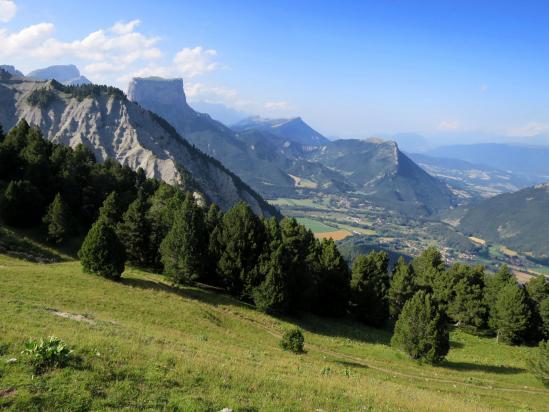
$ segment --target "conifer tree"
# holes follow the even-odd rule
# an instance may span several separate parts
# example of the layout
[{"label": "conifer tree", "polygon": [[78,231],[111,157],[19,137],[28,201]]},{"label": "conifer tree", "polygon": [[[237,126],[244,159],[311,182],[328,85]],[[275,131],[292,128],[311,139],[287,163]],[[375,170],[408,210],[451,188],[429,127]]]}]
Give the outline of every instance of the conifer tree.
[{"label": "conifer tree", "polygon": [[526,285],[527,294],[529,299],[529,304],[531,312],[530,326],[528,336],[528,340],[537,342],[548,336],[547,335],[547,330],[549,327],[547,309],[547,303],[543,303],[544,301],[549,299],[549,283],[543,275],[541,275],[529,281]]},{"label": "conifer tree", "polygon": [[139,191],[137,198],[130,204],[127,210],[124,214],[122,220],[117,227],[117,233],[119,238],[126,250],[126,255],[129,261],[136,265],[145,266],[148,262],[149,246],[148,242],[149,238],[149,223],[146,217],[147,205],[142,191]]},{"label": "conifer tree", "polygon": [[204,220],[202,211],[196,204],[191,194],[188,192],[182,205],[175,211],[173,225],[160,246],[161,260],[164,266],[164,271],[176,284],[188,284],[200,279],[204,275],[205,263],[207,256],[207,240],[204,229]]},{"label": "conifer tree", "polygon": [[484,291],[484,267],[480,265],[473,267],[464,264],[456,263],[437,278],[434,285],[434,292],[433,296],[438,302],[442,302],[441,307],[445,309],[448,316],[458,325],[479,328],[485,324],[487,316],[487,312],[483,297]]},{"label": "conifer tree", "polygon": [[516,280],[507,265],[502,265],[495,274],[489,274],[485,275],[485,282],[484,301],[488,311],[488,324],[491,329],[496,329],[495,320],[495,311],[497,300],[502,289],[509,283],[516,284]]},{"label": "conifer tree", "polygon": [[360,255],[355,259],[352,270],[351,291],[352,310],[356,317],[370,326],[380,326],[388,319],[388,305],[387,294],[389,287],[388,267],[389,259],[387,252],[382,252],[373,251],[366,255]]},{"label": "conifer tree", "polygon": [[43,221],[47,226],[47,237],[49,242],[59,243],[63,242],[69,235],[71,231],[71,225],[72,221],[69,209],[59,193],[58,193],[50,205],[46,214],[43,219]]},{"label": "conifer tree", "polygon": [[99,210],[99,218],[106,220],[110,226],[115,227],[120,221],[122,216],[122,212],[119,197],[117,193],[113,191],[106,197],[102,205]]},{"label": "conifer tree", "polygon": [[526,292],[524,288],[515,283],[508,283],[500,292],[494,308],[493,321],[493,325],[497,334],[497,340],[512,344],[518,344],[524,341],[529,325],[531,315]]},{"label": "conifer tree", "polygon": [[414,273],[411,265],[407,264],[403,257],[400,257],[394,268],[388,293],[389,311],[392,319],[396,320],[400,314],[405,303],[414,295],[417,290]]},{"label": "conifer tree", "polygon": [[220,255],[218,263],[218,272],[222,282],[230,293],[248,299],[252,299],[252,291],[261,282],[258,269],[259,259],[265,247],[265,235],[263,225],[247,204],[240,202],[231,208],[223,217],[219,229],[216,234],[216,240],[219,247]]},{"label": "conifer tree", "polygon": [[316,293],[316,285],[318,278],[317,274],[320,272],[320,257],[321,249],[320,244],[311,231],[297,222],[295,218],[284,218],[280,223],[280,230],[285,248],[288,256],[290,260],[289,275],[292,285],[291,289],[293,310],[310,310],[312,302]]},{"label": "conifer tree", "polygon": [[434,247],[430,246],[419,256],[412,260],[412,264],[416,278],[418,286],[432,292],[434,282],[444,270],[445,266],[440,252]]},{"label": "conifer tree", "polygon": [[78,254],[85,272],[96,274],[115,280],[119,279],[123,271],[126,258],[124,247],[119,240],[114,229],[104,219],[98,219],[92,226],[85,239]]},{"label": "conifer tree", "polygon": [[24,181],[11,181],[8,185],[0,202],[0,213],[6,224],[18,227],[29,227],[39,222],[43,214],[42,197],[39,191],[31,182],[23,180]]},{"label": "conifer tree", "polygon": [[292,306],[291,297],[291,283],[288,270],[290,263],[290,257],[283,243],[278,243],[278,247],[261,264],[260,270],[264,278],[260,285],[254,289],[253,294],[254,304],[261,310],[273,314],[285,314],[289,312]]},{"label": "conifer tree", "polygon": [[218,206],[214,203],[212,203],[209,208],[205,216],[205,223],[207,238],[207,254],[205,271],[204,276],[204,282],[209,284],[220,285],[221,283],[217,274],[217,267],[221,252],[218,242],[217,234],[220,227],[223,215]]},{"label": "conifer tree", "polygon": [[174,218],[176,211],[180,208],[186,198],[181,191],[176,188],[165,183],[160,183],[151,200],[151,205],[148,211],[147,217],[150,223],[149,248],[149,262],[152,267],[161,270],[163,267],[161,260],[160,245],[172,227],[174,222]]},{"label": "conifer tree", "polygon": [[337,248],[333,239],[323,239],[320,245],[320,250],[318,271],[316,274],[316,285],[315,295],[313,303],[313,310],[320,315],[337,316],[341,316],[345,314],[348,307],[350,296],[350,273],[347,265]]},{"label": "conifer tree", "polygon": [[444,315],[437,306],[431,295],[420,289],[411,299],[406,302],[396,323],[393,336],[391,340],[391,345],[406,352],[412,359],[423,359],[432,363],[436,363],[443,360],[449,350],[449,334],[445,324]]}]

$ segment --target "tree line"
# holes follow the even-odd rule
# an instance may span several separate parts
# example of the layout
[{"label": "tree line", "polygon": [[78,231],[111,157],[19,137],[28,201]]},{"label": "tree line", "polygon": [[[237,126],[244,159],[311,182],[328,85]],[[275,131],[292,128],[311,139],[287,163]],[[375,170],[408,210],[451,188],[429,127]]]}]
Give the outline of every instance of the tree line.
[{"label": "tree line", "polygon": [[0,200],[0,214],[5,223],[15,226],[35,226],[43,222],[49,241],[60,243],[79,232],[86,235],[78,255],[86,271],[117,279],[121,276],[126,263],[163,272],[177,285],[199,282],[220,287],[239,299],[252,303],[265,312],[282,315],[311,312],[321,316],[351,316],[372,327],[394,326],[392,344],[414,357],[434,362],[442,361],[449,349],[448,329],[451,324],[466,330],[493,333],[499,341],[512,344],[534,343],[549,338],[549,287],[544,277],[538,277],[525,286],[519,284],[505,265],[496,274],[486,273],[483,266],[472,266],[457,263],[447,268],[439,251],[432,246],[410,262],[401,258],[390,271],[387,252],[374,252],[356,257],[351,269],[339,252],[333,240],[317,240],[311,232],[291,218],[260,218],[243,202],[225,212],[185,189],[146,178],[142,170],[136,172],[111,160],[98,164],[90,150],[82,146],[73,149],[44,140],[39,131],[22,121],[5,136],[0,133],[0,178],[3,194]]}]

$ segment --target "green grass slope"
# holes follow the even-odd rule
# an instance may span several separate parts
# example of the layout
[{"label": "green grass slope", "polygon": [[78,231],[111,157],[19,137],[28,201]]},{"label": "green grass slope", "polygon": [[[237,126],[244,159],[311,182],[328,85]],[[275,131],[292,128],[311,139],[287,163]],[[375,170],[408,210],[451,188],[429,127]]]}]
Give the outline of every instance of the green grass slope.
[{"label": "green grass slope", "polygon": [[[130,269],[118,283],[82,273],[79,262],[71,261],[46,265],[27,262],[0,254],[0,409],[28,411],[37,410],[153,410],[218,411],[227,406],[237,411],[363,410],[392,411],[544,410],[549,401],[549,394],[524,367],[531,348],[500,346],[494,340],[452,332],[452,349],[445,364],[437,367],[415,363],[388,346],[389,333],[365,327],[348,320],[327,320],[308,316],[297,320],[282,320],[270,317],[213,290],[196,288],[171,288],[162,276]],[[74,349],[74,358],[67,367],[36,375],[20,353],[28,337],[59,336]],[[295,323],[305,330],[306,354],[296,355],[282,351],[278,345],[281,334]]]}]

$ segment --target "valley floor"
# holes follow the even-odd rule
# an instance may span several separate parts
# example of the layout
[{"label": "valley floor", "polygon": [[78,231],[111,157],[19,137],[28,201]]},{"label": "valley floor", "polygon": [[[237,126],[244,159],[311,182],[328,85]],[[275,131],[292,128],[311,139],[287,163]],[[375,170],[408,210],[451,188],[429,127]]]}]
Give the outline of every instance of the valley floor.
[{"label": "valley floor", "polygon": [[[77,261],[49,264],[36,264],[0,255],[0,409],[28,411],[35,410],[151,410],[218,411],[225,407],[238,411],[311,411],[316,409],[349,411],[370,410],[375,411],[508,410],[543,411],[549,402],[549,393],[526,369],[525,361],[533,349],[498,345],[494,339],[478,337],[455,331],[450,335],[452,348],[445,364],[435,367],[414,362],[388,345],[390,334],[346,320],[329,320],[308,316],[298,319],[277,319],[258,312],[251,307],[210,289],[170,287],[163,276],[132,269],[125,271],[122,282],[116,283],[83,273]],[[70,366],[36,376],[20,354],[25,341],[31,337],[44,337],[54,335],[66,341],[75,352]],[[296,355],[282,351],[277,344],[285,329],[296,324],[305,330],[306,354]]]}]

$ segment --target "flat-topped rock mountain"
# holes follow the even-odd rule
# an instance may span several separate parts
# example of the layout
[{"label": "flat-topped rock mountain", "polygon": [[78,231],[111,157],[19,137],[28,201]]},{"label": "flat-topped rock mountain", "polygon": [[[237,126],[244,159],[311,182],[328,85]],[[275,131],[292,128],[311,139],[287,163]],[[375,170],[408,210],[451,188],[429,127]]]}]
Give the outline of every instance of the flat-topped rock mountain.
[{"label": "flat-topped rock mountain", "polygon": [[2,70],[12,75],[17,76],[23,76],[23,73],[15,68],[13,65],[0,65],[0,70]]},{"label": "flat-topped rock mountain", "polygon": [[148,177],[154,177],[198,191],[225,209],[240,201],[246,201],[257,214],[269,216],[278,213],[254,191],[220,163],[198,150],[181,137],[169,123],[157,115],[128,100],[121,90],[103,86],[64,86],[55,81],[41,81],[25,77],[13,76],[4,71],[0,71],[0,122],[6,131],[14,126],[20,119],[24,119],[30,124],[38,126],[46,138],[54,142],[74,146],[81,143],[91,148],[100,161],[111,157],[133,169],[143,168]]},{"label": "flat-topped rock mountain", "polygon": [[74,85],[91,84],[91,81],[84,76],[81,75],[79,69],[74,65],[54,65],[41,69],[35,70],[27,74],[27,77],[42,80],[55,80],[66,85]]},{"label": "flat-topped rock mountain", "polygon": [[300,118],[280,119],[247,118],[230,128],[214,120],[206,114],[198,113],[190,107],[185,98],[182,79],[153,78],[135,78],[130,84],[128,91],[129,99],[165,118],[184,138],[203,151],[219,160],[260,193],[268,198],[306,196],[322,193],[338,195],[355,198],[359,202],[367,201],[411,215],[429,215],[453,206],[455,202],[453,195],[444,183],[428,174],[400,151],[394,142],[382,141],[340,140],[332,142],[313,129]]}]

